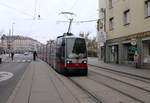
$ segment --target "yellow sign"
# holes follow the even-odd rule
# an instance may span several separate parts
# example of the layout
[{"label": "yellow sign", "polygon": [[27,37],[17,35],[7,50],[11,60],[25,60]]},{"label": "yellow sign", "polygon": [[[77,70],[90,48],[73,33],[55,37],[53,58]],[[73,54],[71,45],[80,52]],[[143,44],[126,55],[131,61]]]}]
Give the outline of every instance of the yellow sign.
[{"label": "yellow sign", "polygon": [[134,35],[127,36],[126,39],[135,39],[139,38],[150,37],[150,32],[145,32],[145,33]]}]

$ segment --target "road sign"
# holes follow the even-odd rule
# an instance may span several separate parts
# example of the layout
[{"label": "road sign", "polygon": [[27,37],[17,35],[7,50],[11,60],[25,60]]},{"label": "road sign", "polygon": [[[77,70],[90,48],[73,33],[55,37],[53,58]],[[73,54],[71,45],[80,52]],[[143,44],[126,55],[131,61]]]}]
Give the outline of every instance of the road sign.
[{"label": "road sign", "polygon": [[97,35],[98,39],[97,37],[98,43],[105,43],[106,41],[106,32],[100,31],[97,33]]}]

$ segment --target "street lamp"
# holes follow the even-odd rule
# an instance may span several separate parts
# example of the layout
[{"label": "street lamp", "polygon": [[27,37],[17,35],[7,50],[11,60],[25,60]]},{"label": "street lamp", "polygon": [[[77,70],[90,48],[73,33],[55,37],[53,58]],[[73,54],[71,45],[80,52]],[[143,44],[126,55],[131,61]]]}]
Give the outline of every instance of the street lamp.
[{"label": "street lamp", "polygon": [[13,22],[12,25],[12,33],[11,33],[13,37],[14,30],[14,26],[15,22]]}]

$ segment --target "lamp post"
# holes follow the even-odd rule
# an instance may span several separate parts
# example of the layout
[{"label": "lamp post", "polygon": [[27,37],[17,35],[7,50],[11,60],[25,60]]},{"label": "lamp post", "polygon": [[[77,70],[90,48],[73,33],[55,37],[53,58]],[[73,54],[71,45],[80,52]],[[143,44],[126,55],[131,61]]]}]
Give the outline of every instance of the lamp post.
[{"label": "lamp post", "polygon": [[11,35],[10,38],[11,40],[10,41],[11,49],[13,50],[14,49],[13,46],[13,40],[14,28],[15,22],[13,22],[12,25]]},{"label": "lamp post", "polygon": [[11,33],[13,37],[14,29],[15,22],[13,22],[12,25],[12,33]]}]

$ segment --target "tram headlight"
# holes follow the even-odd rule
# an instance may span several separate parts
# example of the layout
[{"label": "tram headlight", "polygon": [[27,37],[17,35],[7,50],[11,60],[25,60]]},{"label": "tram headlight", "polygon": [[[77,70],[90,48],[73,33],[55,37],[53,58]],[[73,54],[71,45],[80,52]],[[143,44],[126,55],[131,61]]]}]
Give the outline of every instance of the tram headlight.
[{"label": "tram headlight", "polygon": [[82,61],[82,63],[87,64],[87,60],[83,60],[85,61]]},{"label": "tram headlight", "polygon": [[73,62],[71,61],[67,61],[67,64],[71,64]]}]

